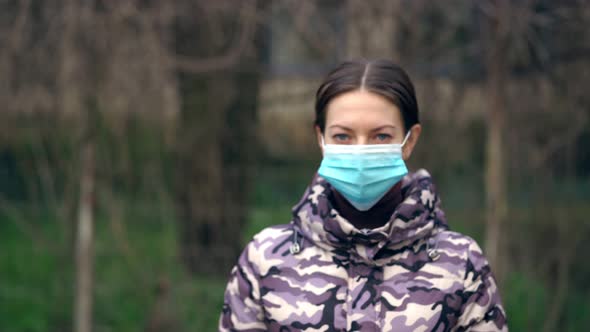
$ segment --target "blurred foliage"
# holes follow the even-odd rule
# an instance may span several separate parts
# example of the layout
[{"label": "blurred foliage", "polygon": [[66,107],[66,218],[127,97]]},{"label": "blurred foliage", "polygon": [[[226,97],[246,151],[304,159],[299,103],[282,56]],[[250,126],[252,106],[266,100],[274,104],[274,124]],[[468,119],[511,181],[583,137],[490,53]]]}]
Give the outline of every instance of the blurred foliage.
[{"label": "blurred foliage", "polygon": [[[232,35],[247,30],[226,22],[239,8],[232,2],[182,1],[140,1],[128,8],[131,2],[101,2],[70,37],[69,51],[63,28],[70,22],[61,5],[40,1],[6,1],[0,4],[0,77],[0,99],[5,109],[0,120],[0,332],[71,331],[74,284],[74,235],[80,171],[79,151],[85,109],[63,110],[63,91],[94,100],[92,126],[97,152],[97,165],[94,327],[96,331],[138,331],[164,320],[172,331],[215,331],[227,275],[213,278],[192,275],[183,267],[175,182],[187,183],[187,191],[211,190],[211,186],[190,184],[175,157],[190,157],[194,169],[209,162],[213,166],[197,175],[207,179],[230,174],[249,201],[234,210],[248,210],[246,228],[236,236],[244,245],[265,226],[290,222],[291,207],[298,201],[317,168],[320,158],[312,128],[312,103],[319,75],[351,53],[347,32],[344,2],[277,1],[251,17],[264,29],[271,44],[263,47],[258,39],[244,35],[245,45]],[[505,2],[515,6],[506,19],[512,39],[506,54],[512,71],[506,86],[508,97],[506,145],[510,209],[505,232],[510,269],[501,290],[512,331],[541,331],[548,317],[555,316],[558,331],[582,331],[590,325],[590,265],[585,254],[590,251],[590,148],[590,132],[588,128],[588,13],[586,1]],[[482,241],[484,237],[484,164],[487,129],[483,29],[488,3],[453,0],[452,5],[425,1],[400,2],[399,12],[387,12],[381,1],[362,1],[380,14],[399,23],[395,37],[377,25],[361,36],[378,44],[397,43],[387,54],[401,63],[415,80],[424,130],[409,166],[429,170],[436,181],[450,227]],[[216,94],[207,96],[207,83],[183,84],[183,76],[196,72],[218,79]],[[251,63],[227,65],[243,54],[251,54],[262,51],[266,68]],[[257,162],[235,163],[228,173],[219,171],[216,161],[232,161],[242,152]],[[236,133],[242,123],[255,132],[263,149]],[[242,166],[251,168],[254,187],[248,190],[240,183]],[[248,91],[261,95],[237,106],[230,96]],[[220,211],[217,205],[198,206],[185,201],[187,209]],[[212,107],[216,102],[232,104],[232,113],[221,119],[223,107]],[[68,69],[69,56],[79,56],[78,71]],[[248,78],[249,73],[268,75],[262,80]],[[212,71],[198,61],[200,56],[216,69]],[[369,57],[372,50],[358,50]]]}]

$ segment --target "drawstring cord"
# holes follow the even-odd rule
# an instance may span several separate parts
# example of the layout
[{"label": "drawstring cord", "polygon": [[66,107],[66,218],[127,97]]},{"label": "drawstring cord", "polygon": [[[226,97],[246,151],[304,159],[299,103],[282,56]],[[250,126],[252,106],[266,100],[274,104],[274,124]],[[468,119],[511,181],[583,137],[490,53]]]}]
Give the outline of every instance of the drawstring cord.
[{"label": "drawstring cord", "polygon": [[290,247],[289,250],[292,255],[294,255],[300,252],[301,249],[298,238],[298,233],[296,229],[294,227],[293,232],[293,242]]},{"label": "drawstring cord", "polygon": [[437,248],[438,244],[438,242],[434,237],[430,237],[427,241],[427,253],[430,260],[434,262],[440,258],[440,254]]}]

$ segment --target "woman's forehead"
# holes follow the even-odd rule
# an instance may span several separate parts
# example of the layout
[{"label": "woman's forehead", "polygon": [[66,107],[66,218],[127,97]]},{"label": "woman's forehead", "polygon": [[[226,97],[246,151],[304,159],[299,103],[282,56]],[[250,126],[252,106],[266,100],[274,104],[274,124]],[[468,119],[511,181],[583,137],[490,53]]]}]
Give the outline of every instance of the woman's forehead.
[{"label": "woman's forehead", "polygon": [[396,107],[391,101],[384,97],[376,93],[365,90],[353,90],[333,97],[328,106],[329,107],[347,108],[362,107]]},{"label": "woman's forehead", "polygon": [[402,119],[398,107],[387,99],[377,94],[360,90],[342,94],[334,98],[327,107],[326,122],[326,126],[337,125],[348,127],[355,127],[359,125],[374,126],[382,126],[386,125],[395,126],[400,126]]}]

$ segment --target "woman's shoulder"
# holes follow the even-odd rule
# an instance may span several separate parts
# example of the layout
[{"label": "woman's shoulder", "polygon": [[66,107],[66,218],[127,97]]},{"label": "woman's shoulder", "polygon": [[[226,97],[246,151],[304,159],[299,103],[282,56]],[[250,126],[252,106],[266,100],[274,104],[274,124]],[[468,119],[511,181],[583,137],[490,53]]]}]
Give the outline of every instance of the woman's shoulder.
[{"label": "woman's shoulder", "polygon": [[476,270],[480,270],[488,265],[488,262],[480,246],[476,240],[469,236],[455,231],[445,230],[435,235],[435,238],[437,249],[443,252],[447,255],[459,259],[469,265]]},{"label": "woman's shoulder", "polygon": [[288,237],[293,234],[293,226],[290,224],[280,224],[266,227],[254,235],[249,243],[256,246],[267,245],[265,246],[276,244],[283,242]]},{"label": "woman's shoulder", "polygon": [[293,229],[291,224],[281,224],[267,227],[256,233],[248,243],[242,253],[243,258],[241,262],[247,262],[254,265],[265,265],[270,262],[276,263],[290,253],[290,247],[292,243]]},{"label": "woman's shoulder", "polygon": [[279,224],[266,227],[256,233],[248,242],[245,249],[250,250],[258,251],[264,249],[273,248],[280,244],[285,242],[293,233],[293,226],[290,224]]}]

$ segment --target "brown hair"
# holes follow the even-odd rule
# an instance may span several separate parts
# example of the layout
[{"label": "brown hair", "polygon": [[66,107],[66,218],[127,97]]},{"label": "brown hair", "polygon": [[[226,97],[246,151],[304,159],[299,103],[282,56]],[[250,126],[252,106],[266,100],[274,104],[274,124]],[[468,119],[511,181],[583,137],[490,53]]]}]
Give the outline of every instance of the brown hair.
[{"label": "brown hair", "polygon": [[329,102],[335,97],[346,92],[362,89],[381,95],[389,100],[400,109],[404,122],[404,126],[406,131],[419,122],[417,101],[413,84],[407,74],[401,67],[389,60],[380,59],[378,60],[356,60],[344,62],[329,73],[317,90],[315,107],[316,117],[315,123],[323,133],[325,128],[326,108]]}]

